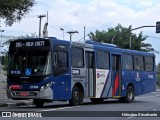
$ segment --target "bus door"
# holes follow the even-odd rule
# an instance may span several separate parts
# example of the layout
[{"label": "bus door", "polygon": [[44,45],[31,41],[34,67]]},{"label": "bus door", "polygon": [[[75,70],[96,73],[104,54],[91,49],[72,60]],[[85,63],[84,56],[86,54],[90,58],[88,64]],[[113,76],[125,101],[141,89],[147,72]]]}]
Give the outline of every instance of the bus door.
[{"label": "bus door", "polygon": [[121,83],[122,85],[122,79],[121,81],[122,73],[122,66],[121,59],[121,55],[112,54],[111,57],[112,55],[111,59],[112,57],[112,97],[117,97],[121,96],[122,89],[121,85],[122,87]]},{"label": "bus door", "polygon": [[86,96],[90,97],[94,97],[95,95],[95,77],[94,76],[95,68],[94,64],[95,66],[94,61],[95,63],[94,56],[94,52],[88,51],[85,52],[86,66],[86,71],[87,83]]}]

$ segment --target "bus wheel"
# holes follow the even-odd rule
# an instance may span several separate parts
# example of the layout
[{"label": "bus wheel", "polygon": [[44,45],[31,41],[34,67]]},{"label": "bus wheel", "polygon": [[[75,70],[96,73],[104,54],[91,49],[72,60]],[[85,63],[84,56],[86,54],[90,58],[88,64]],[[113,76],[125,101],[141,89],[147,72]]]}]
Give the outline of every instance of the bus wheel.
[{"label": "bus wheel", "polygon": [[72,96],[71,100],[69,100],[70,105],[77,106],[78,105],[82,105],[83,103],[84,96],[83,89],[81,87],[75,86],[74,85],[72,92]]},{"label": "bus wheel", "polygon": [[82,105],[83,103],[84,96],[84,92],[82,87],[80,87],[79,92],[80,94],[79,97],[80,95],[79,100],[79,105]]},{"label": "bus wheel", "polygon": [[130,103],[133,102],[135,96],[134,89],[132,86],[128,86],[126,93],[126,97],[124,98],[124,102]]},{"label": "bus wheel", "polygon": [[101,103],[105,100],[102,98],[90,98],[90,100],[94,103]]},{"label": "bus wheel", "polygon": [[33,102],[36,106],[37,107],[42,107],[44,105],[44,101],[43,100],[35,99],[34,98]]}]

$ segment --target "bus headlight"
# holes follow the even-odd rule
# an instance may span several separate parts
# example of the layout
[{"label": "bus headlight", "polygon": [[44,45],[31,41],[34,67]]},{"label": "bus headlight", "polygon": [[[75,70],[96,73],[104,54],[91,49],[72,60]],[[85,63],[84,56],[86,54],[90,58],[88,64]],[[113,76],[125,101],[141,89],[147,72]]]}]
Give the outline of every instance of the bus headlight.
[{"label": "bus headlight", "polygon": [[46,84],[42,86],[41,85],[40,92],[46,89],[52,85],[52,82],[50,82]]}]

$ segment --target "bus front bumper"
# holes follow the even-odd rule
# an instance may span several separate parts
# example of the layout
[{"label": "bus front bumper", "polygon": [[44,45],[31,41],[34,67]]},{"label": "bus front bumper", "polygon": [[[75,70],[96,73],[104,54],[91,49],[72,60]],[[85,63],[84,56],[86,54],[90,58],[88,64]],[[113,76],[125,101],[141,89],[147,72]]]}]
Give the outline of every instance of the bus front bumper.
[{"label": "bus front bumper", "polygon": [[53,100],[53,92],[51,88],[49,86],[48,88],[42,91],[19,91],[15,90],[17,91],[13,90],[7,89],[7,97],[10,99],[40,99],[49,100]]}]

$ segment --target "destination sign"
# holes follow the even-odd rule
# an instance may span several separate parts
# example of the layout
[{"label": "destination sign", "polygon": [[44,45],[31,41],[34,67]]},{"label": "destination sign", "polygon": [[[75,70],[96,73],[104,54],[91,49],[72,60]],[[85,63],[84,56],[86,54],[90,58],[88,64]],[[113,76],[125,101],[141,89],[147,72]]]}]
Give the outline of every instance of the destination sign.
[{"label": "destination sign", "polygon": [[45,41],[25,41],[21,42],[16,42],[15,45],[16,48],[25,47],[38,47],[45,46]]}]

